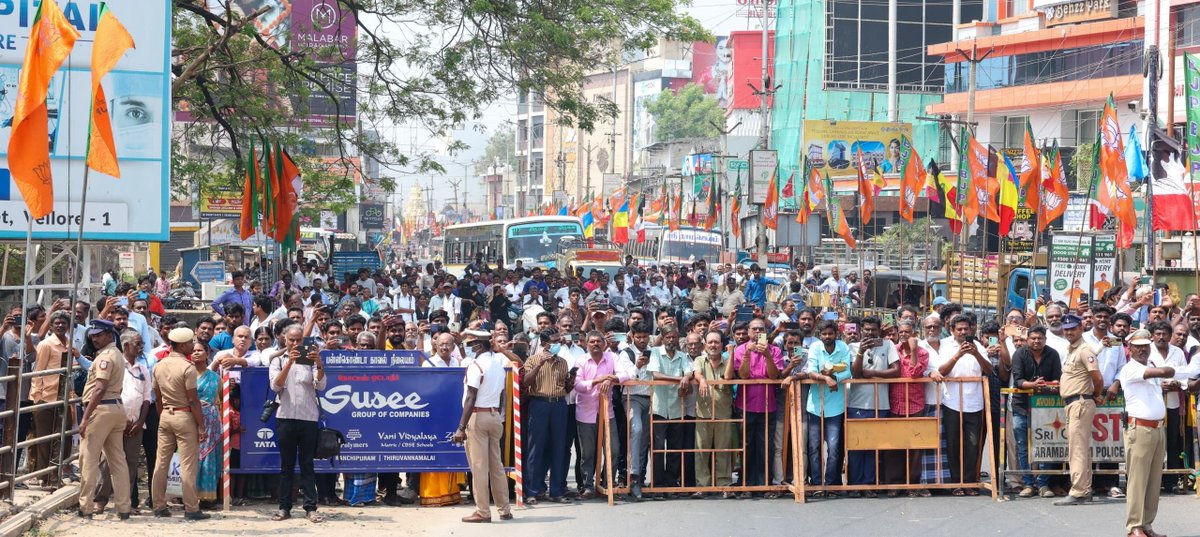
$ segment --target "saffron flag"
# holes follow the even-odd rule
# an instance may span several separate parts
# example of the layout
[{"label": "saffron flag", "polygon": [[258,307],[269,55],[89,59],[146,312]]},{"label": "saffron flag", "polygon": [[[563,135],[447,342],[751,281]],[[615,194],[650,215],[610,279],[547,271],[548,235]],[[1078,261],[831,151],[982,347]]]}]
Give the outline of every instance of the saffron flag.
[{"label": "saffron flag", "polygon": [[741,181],[740,170],[736,178],[735,189],[731,200],[730,215],[731,230],[736,240],[740,241],[740,234],[741,230],[740,215]]},{"label": "saffron flag", "polygon": [[874,186],[872,181],[868,179],[868,174],[865,159],[860,145],[857,149],[856,159],[857,185],[860,203],[860,221],[864,226],[870,222],[874,211]]},{"label": "saffron flag", "polygon": [[1041,168],[1040,208],[1038,212],[1038,222],[1039,230],[1045,230],[1050,223],[1064,214],[1068,206],[1069,189],[1067,185],[1063,169],[1061,155],[1056,141],[1054,147],[1042,152],[1043,162]]},{"label": "saffron flag", "polygon": [[[289,236],[299,231],[292,228],[299,224],[296,218],[301,179],[299,169],[288,153],[277,143],[275,147],[276,158],[280,175],[279,188],[276,192],[275,203],[275,218],[276,228],[273,236],[277,242],[286,246],[289,242]],[[293,247],[296,242],[290,241]]]},{"label": "saffron flag", "polygon": [[238,162],[244,176],[243,195],[243,200],[239,223],[239,236],[243,241],[253,236],[257,218],[255,204],[251,201],[255,199],[255,183],[252,173],[252,168],[249,163],[250,159],[239,159]]},{"label": "saffron flag", "polygon": [[55,0],[42,0],[33,19],[25,57],[20,70],[14,113],[8,148],[8,162],[12,179],[17,185],[33,219],[42,218],[54,209],[53,182],[49,151],[49,119],[46,101],[51,79],[71,52],[79,34],[67,20]]},{"label": "saffron flag", "polygon": [[[841,237],[850,248],[856,248],[856,242],[847,223],[844,214],[837,199],[830,194],[827,205],[827,225],[834,233]],[[827,172],[825,178],[825,185],[828,192],[833,192],[833,184]]]},{"label": "saffron flag", "polygon": [[986,176],[986,198],[982,197],[980,198],[983,205],[985,217],[989,220],[999,223],[1000,219],[998,200],[1000,191],[999,171],[1003,164],[999,154],[993,146],[987,145]]},{"label": "saffron flag", "polygon": [[818,170],[814,167],[810,172],[809,181],[807,188],[806,195],[808,199],[808,205],[810,212],[815,210],[825,203],[825,192],[822,179]]},{"label": "saffron flag", "polygon": [[767,188],[766,198],[763,207],[763,212],[762,216],[765,227],[773,230],[778,228],[778,194],[776,180],[776,174],[773,174]]},{"label": "saffron flag", "polygon": [[1020,178],[1019,196],[1023,193],[1024,206],[1035,212],[1039,211],[1040,203],[1040,185],[1042,180],[1041,165],[1041,157],[1035,143],[1031,129],[1031,125],[1027,117],[1024,139],[1024,154],[1018,174]]},{"label": "saffron flag", "polygon": [[619,244],[624,244],[628,242],[628,225],[629,201],[625,199],[615,213],[612,220],[613,226],[612,242]]},{"label": "saffron flag", "polygon": [[794,175],[794,171],[789,177],[783,187],[780,197],[785,200],[790,199],[794,197],[794,187],[793,183],[795,174]]},{"label": "saffron flag", "polygon": [[589,194],[575,209],[574,216],[581,217],[590,209],[591,201],[591,195]]},{"label": "saffron flag", "polygon": [[120,173],[113,136],[107,98],[101,83],[103,79],[113,68],[126,51],[135,46],[132,38],[126,29],[108,8],[106,3],[101,2],[99,9],[100,17],[96,30],[91,59],[91,106],[89,136],[86,162],[89,168],[116,178],[120,178]]},{"label": "saffron flag", "polygon": [[673,205],[671,209],[671,217],[669,223],[669,228],[672,230],[678,230],[680,227],[682,215],[682,205],[683,195],[682,192],[673,197]]},{"label": "saffron flag", "polygon": [[1165,172],[1163,177],[1153,179],[1153,200],[1152,207],[1153,229],[1167,231],[1191,231],[1195,229],[1196,218],[1192,201],[1187,188],[1187,169],[1173,153],[1162,165]]},{"label": "saffron flag", "polygon": [[1132,246],[1136,228],[1136,215],[1128,179],[1128,171],[1124,154],[1124,149],[1114,103],[1111,93],[1102,114],[1100,133],[1101,140],[1098,160],[1101,178],[1096,200],[1118,219],[1118,225],[1116,248],[1128,248]]},{"label": "saffron flag", "polygon": [[280,170],[277,166],[277,159],[271,150],[271,146],[264,138],[262,142],[264,163],[267,169],[266,174],[262,176],[263,191],[261,192],[262,198],[262,207],[263,231],[265,235],[272,236],[276,226],[275,217],[275,194],[278,190]]},{"label": "saffron flag", "polygon": [[926,173],[919,155],[906,135],[901,135],[900,144],[900,171],[901,175],[900,190],[900,203],[899,210],[901,217],[910,223],[914,221],[914,213],[919,191],[924,180]]},{"label": "saffron flag", "polygon": [[973,224],[978,217],[983,214],[988,197],[988,149],[979,143],[969,131],[963,128],[960,135],[960,151],[961,159],[959,167],[959,179],[956,188],[958,198],[957,211],[967,225]]},{"label": "saffron flag", "polygon": [[809,202],[810,196],[810,188],[813,180],[812,177],[815,172],[811,165],[811,160],[805,159],[802,178],[804,183],[797,205],[797,214],[795,221],[798,223],[807,225],[808,220],[812,210]]},{"label": "saffron flag", "polygon": [[1019,194],[1018,177],[1009,158],[1005,155],[998,171],[997,177],[999,184],[998,208],[999,218],[999,235],[1003,237],[1009,236],[1019,201]]}]

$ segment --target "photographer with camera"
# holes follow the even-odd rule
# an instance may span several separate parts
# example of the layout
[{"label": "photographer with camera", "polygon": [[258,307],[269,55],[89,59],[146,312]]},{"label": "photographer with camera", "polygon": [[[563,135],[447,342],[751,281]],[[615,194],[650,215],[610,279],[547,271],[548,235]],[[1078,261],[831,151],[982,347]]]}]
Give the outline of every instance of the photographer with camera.
[{"label": "photographer with camera", "polygon": [[299,325],[288,325],[283,334],[285,353],[271,361],[269,368],[270,388],[279,395],[276,413],[276,434],[281,463],[278,512],[271,519],[279,522],[290,518],[294,489],[293,484],[297,459],[300,467],[300,487],[304,496],[304,509],[309,520],[315,523],[324,521],[317,513],[317,497],[314,458],[318,440],[319,405],[317,392],[326,388],[326,379],[319,352],[314,345],[304,345],[303,330]]}]

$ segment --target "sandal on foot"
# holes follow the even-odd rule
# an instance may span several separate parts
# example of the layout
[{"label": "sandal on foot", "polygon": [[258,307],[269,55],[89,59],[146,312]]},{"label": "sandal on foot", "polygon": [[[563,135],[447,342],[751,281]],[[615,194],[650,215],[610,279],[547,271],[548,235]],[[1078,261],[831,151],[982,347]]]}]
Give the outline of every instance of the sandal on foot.
[{"label": "sandal on foot", "polygon": [[280,510],[271,517],[271,521],[282,521],[287,520],[291,518],[290,512]]}]

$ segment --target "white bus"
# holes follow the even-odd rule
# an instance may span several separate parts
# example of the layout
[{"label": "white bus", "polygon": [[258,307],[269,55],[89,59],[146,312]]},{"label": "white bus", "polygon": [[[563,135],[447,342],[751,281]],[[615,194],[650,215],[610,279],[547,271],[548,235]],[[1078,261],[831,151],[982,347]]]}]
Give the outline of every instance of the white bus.
[{"label": "white bus", "polygon": [[518,260],[526,267],[554,268],[560,242],[583,238],[583,229],[580,218],[569,216],[537,216],[448,226],[443,235],[443,255],[442,260],[447,272],[459,276],[464,272],[466,266],[473,262],[477,253],[483,253],[485,261],[491,266],[502,265],[511,269]]},{"label": "white bus", "polygon": [[723,237],[717,230],[707,231],[702,228],[684,227],[674,230],[654,224],[645,224],[646,241],[642,244],[634,240],[627,244],[626,253],[632,255],[643,264],[663,264],[667,263],[686,264],[702,259],[710,264],[717,263],[723,247]]}]

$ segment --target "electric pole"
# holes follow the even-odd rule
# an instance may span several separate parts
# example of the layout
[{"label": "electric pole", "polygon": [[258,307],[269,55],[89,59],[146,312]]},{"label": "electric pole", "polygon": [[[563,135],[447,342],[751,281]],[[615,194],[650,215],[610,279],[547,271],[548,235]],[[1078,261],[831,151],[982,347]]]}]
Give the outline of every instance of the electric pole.
[{"label": "electric pole", "polygon": [[[720,153],[713,156],[714,164],[717,168],[717,173],[714,173],[714,183],[718,172],[722,178],[720,183],[724,191],[728,193],[728,171],[724,161],[737,155],[727,155],[727,136],[741,126],[740,121],[729,129],[724,129],[722,125],[711,122],[710,123],[720,134]],[[718,220],[722,233],[729,239],[726,248],[734,249],[740,242],[740,237],[733,237],[729,232],[732,228],[732,219],[738,216],[731,214],[726,218],[724,208],[722,206]],[[718,185],[713,184],[713,189]]]},{"label": "electric pole", "polygon": [[[978,64],[990,56],[994,49],[989,49],[983,56],[979,56],[977,44],[973,42],[970,54],[960,49],[956,49],[958,53],[965,58],[970,64],[968,83],[968,104],[966,125],[971,129],[973,134],[977,124],[975,120],[975,108]],[[966,249],[969,242],[970,231],[969,226],[965,222],[960,233],[960,244]],[[967,170],[959,169],[958,174],[966,173],[970,174],[969,166]],[[962,155],[960,154],[959,162],[961,163]],[[956,144],[960,149],[962,145]]]},{"label": "electric pole", "polygon": [[459,217],[460,221],[465,221],[464,211],[459,208],[458,203],[458,191],[463,182],[462,180],[448,180],[447,182],[451,185],[454,191],[454,194],[451,205],[455,212]]},{"label": "electric pole", "polygon": [[[770,75],[769,32],[769,21],[768,0],[763,0],[761,16],[762,37],[761,44],[762,48],[761,77],[762,88],[761,90],[748,83],[754,94],[760,98],[760,114],[762,123],[760,130],[760,142],[759,147],[764,150],[769,150],[770,132],[770,98],[782,85],[773,86]],[[756,243],[756,250],[758,262],[762,267],[766,267],[767,236],[764,215],[765,206],[759,203]],[[754,197],[753,177],[751,177],[749,190]]]}]

